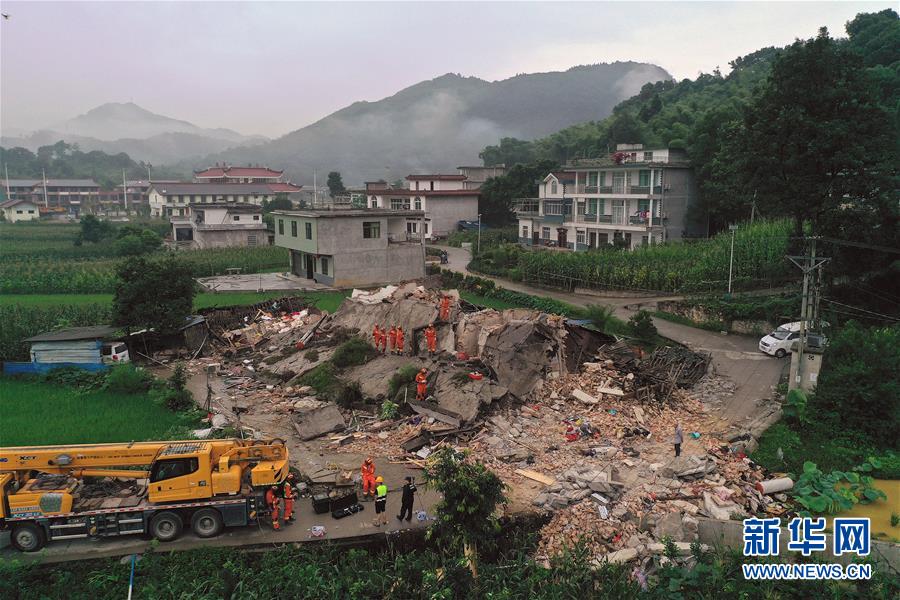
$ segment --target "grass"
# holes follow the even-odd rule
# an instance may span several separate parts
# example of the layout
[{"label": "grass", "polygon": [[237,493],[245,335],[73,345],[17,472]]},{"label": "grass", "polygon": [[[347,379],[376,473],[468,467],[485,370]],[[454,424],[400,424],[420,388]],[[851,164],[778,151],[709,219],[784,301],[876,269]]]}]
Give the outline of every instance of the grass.
[{"label": "grass", "polygon": [[696,322],[683,316],[661,311],[652,311],[653,318],[659,318],[674,323],[716,332],[723,331],[725,327],[724,323],[717,321],[710,321]]},{"label": "grass", "polygon": [[491,308],[497,310],[503,310],[515,308],[522,308],[527,306],[503,300],[484,296],[465,291],[460,291],[460,295],[462,299],[473,304],[487,308]]},{"label": "grass", "polygon": [[165,439],[172,429],[197,426],[190,417],[172,412],[150,400],[146,395],[124,394],[101,391],[80,392],[73,389],[43,382],[5,378],[0,378],[0,412],[3,416],[3,426],[0,430],[0,446],[11,446],[115,442],[138,440]]}]

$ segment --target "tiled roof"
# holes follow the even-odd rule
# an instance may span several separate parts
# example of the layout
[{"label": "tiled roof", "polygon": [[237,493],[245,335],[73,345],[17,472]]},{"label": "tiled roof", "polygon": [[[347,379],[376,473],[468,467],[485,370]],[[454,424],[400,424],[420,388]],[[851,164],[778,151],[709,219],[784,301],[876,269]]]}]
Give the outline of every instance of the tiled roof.
[{"label": "tiled roof", "polygon": [[233,195],[237,194],[246,195],[273,195],[272,184],[264,183],[230,183],[226,184],[214,183],[154,183],[149,187],[163,195],[186,194]]},{"label": "tiled roof", "polygon": [[273,192],[297,192],[301,190],[302,186],[290,183],[275,182],[266,184]]},{"label": "tiled roof", "polygon": [[280,177],[284,172],[275,170],[265,167],[236,167],[230,166],[228,167],[212,167],[195,173],[195,177],[200,178],[242,177],[252,177],[275,178]]},{"label": "tiled roof", "polygon": [[460,174],[427,174],[423,175],[416,174],[412,175],[408,175],[406,179],[411,181],[420,180],[450,181],[462,181],[467,179],[467,176]]},{"label": "tiled roof", "polygon": [[478,196],[480,192],[476,189],[440,190],[420,190],[398,189],[368,189],[366,195],[373,195],[389,197],[392,196],[425,196],[429,197],[450,196]]},{"label": "tiled roof", "polygon": [[35,204],[32,200],[28,199],[11,199],[0,203],[0,208],[9,208],[22,203],[26,203]]},{"label": "tiled roof", "polygon": [[[9,179],[8,182],[9,187],[32,187],[41,181],[38,179]],[[0,180],[4,188],[6,187],[8,181],[4,180]]]},{"label": "tiled roof", "polygon": [[[47,179],[46,181],[48,188],[53,187],[99,187],[98,183],[91,179]],[[34,185],[34,187],[41,187],[42,184],[41,180],[37,180]]]}]

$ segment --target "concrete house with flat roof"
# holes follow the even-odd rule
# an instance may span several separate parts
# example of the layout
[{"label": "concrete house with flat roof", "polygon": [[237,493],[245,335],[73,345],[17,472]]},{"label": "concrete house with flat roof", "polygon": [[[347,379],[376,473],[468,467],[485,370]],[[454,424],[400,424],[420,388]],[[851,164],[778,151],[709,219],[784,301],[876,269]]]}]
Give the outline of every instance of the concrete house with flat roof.
[{"label": "concrete house with flat roof", "polygon": [[[426,214],[420,210],[360,209],[274,211],[275,227],[275,245],[290,249],[290,270],[294,275],[326,285],[341,288],[375,286],[423,277],[425,273],[425,252],[421,233],[409,233],[407,223],[413,221],[422,224]],[[420,225],[418,232],[424,231]]]}]

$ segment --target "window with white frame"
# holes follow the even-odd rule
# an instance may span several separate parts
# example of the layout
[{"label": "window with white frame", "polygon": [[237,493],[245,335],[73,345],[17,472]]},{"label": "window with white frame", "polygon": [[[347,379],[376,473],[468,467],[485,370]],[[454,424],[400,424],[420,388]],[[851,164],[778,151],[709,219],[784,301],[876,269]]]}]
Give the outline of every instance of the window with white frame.
[{"label": "window with white frame", "polygon": [[546,239],[544,240],[550,239],[550,227],[542,227],[541,231],[541,235],[542,239]]},{"label": "window with white frame", "polygon": [[563,206],[561,202],[549,202],[544,204],[544,215],[555,215],[559,216],[563,215]]},{"label": "window with white frame", "polygon": [[586,234],[584,229],[576,229],[576,244],[584,245],[586,242]]},{"label": "window with white frame", "polygon": [[422,210],[422,201],[420,197],[415,197],[414,204],[415,211],[416,210]]},{"label": "window with white frame", "polygon": [[550,186],[551,194],[556,195],[558,192],[558,187],[557,182],[556,180],[552,180]]},{"label": "window with white frame", "polygon": [[598,172],[592,171],[593,172],[588,172],[587,177],[587,186],[597,186],[598,182]]},{"label": "window with white frame", "polygon": [[651,151],[645,151],[643,154],[643,160],[646,162],[652,162],[653,158],[653,152]]},{"label": "window with white frame", "polygon": [[525,225],[522,226],[522,230],[521,237],[524,238],[528,238],[529,236],[529,226]]}]

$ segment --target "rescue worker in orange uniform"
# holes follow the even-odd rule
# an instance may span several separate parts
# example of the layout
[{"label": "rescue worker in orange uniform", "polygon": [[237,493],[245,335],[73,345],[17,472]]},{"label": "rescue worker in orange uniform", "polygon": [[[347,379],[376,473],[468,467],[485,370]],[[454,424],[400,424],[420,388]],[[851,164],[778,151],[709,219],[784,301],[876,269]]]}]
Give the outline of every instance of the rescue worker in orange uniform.
[{"label": "rescue worker in orange uniform", "polygon": [[416,385],[416,397],[417,401],[421,401],[425,399],[427,391],[427,370],[423,367],[415,377]]},{"label": "rescue worker in orange uniform", "polygon": [[440,319],[444,321],[449,321],[450,313],[450,299],[447,295],[443,295],[440,302]]},{"label": "rescue worker in orange uniform", "polygon": [[387,340],[388,335],[387,334],[387,329],[381,326],[380,331],[380,347],[377,348],[383,353],[386,352]]},{"label": "rescue worker in orange uniform", "polygon": [[375,479],[375,466],[371,457],[367,457],[361,467],[361,471],[363,487],[363,498],[374,497],[376,484]]},{"label": "rescue worker in orange uniform", "polygon": [[286,524],[292,523],[295,519],[293,511],[295,499],[294,482],[294,477],[293,473],[289,473],[285,481],[282,486],[284,502],[284,519]]},{"label": "rescue worker in orange uniform", "polygon": [[265,501],[269,507],[272,526],[273,530],[280,530],[280,499],[278,496],[278,486],[272,485],[265,495]]},{"label": "rescue worker in orange uniform", "polygon": [[404,350],[404,344],[405,338],[403,330],[401,326],[398,326],[396,330],[396,334],[397,354],[402,355]]},{"label": "rescue worker in orange uniform", "polygon": [[373,330],[372,337],[373,335],[373,343],[377,351],[380,346],[381,332],[377,324],[375,324]]},{"label": "rescue worker in orange uniform", "polygon": [[393,354],[395,350],[396,346],[397,336],[397,331],[395,326],[392,326],[388,333],[388,340],[389,352]]},{"label": "rescue worker in orange uniform", "polygon": [[434,354],[436,351],[436,340],[437,334],[433,323],[426,328],[425,332],[425,336],[428,350],[429,354]]}]

